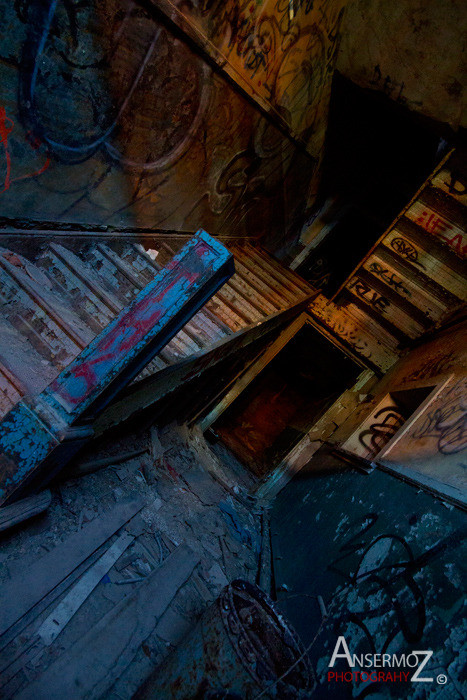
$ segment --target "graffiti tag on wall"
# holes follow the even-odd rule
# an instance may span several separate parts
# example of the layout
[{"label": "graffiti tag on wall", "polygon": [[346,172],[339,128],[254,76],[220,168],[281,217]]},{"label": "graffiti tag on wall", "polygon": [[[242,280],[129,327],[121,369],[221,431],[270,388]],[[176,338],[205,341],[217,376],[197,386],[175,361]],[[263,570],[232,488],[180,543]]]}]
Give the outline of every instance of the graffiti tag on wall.
[{"label": "graffiti tag on wall", "polygon": [[446,455],[459,454],[467,448],[467,380],[459,379],[445,392],[441,392],[440,398],[435,402],[435,406],[428,411],[412,433],[413,439],[433,438],[439,453]]}]

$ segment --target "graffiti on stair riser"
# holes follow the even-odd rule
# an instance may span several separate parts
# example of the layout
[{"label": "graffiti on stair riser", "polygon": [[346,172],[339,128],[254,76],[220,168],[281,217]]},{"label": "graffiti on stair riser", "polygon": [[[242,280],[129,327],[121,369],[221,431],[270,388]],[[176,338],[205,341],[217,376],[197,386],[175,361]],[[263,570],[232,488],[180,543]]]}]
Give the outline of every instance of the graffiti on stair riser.
[{"label": "graffiti on stair riser", "polygon": [[387,267],[377,262],[372,262],[369,267],[369,271],[383,280],[386,284],[407,297],[412,297],[411,293],[404,284],[405,280]]},{"label": "graffiti on stair riser", "polygon": [[348,289],[352,291],[357,297],[361,299],[378,313],[385,314],[391,302],[385,297],[373,289],[370,284],[358,277],[355,277],[348,285]]},{"label": "graffiti on stair riser", "polygon": [[391,240],[390,244],[392,249],[399,255],[406,260],[415,265],[423,269],[426,267],[419,261],[418,256],[418,252],[416,248],[407,240],[401,237],[396,237]]}]

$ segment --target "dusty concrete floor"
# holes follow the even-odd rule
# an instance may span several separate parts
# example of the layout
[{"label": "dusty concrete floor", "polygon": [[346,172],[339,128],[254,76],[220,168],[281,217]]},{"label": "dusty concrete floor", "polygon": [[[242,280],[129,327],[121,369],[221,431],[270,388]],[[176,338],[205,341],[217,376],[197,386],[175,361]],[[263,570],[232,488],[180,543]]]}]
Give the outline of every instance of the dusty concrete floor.
[{"label": "dusty concrete floor", "polygon": [[[29,564],[51,551],[57,544],[122,503],[136,497],[144,499],[144,506],[135,520],[138,536],[94,590],[54,643],[45,649],[41,644],[27,648],[34,633],[61,598],[56,599],[38,615],[25,618],[27,625],[5,647],[5,639],[0,638],[0,697],[11,698],[41,674],[54,661],[72,647],[84,632],[127,595],[152,571],[157,568],[177,545],[184,542],[198,555],[199,561],[193,574],[179,590],[174,590],[172,602],[130,665],[105,696],[113,699],[130,698],[144,678],[179,642],[228,581],[241,577],[253,582],[257,579],[261,526],[260,512],[247,492],[254,480],[248,475],[234,472],[215,455],[200,434],[182,427],[168,426],[160,432],[150,430],[133,439],[127,436],[118,443],[103,445],[94,457],[118,455],[127,450],[148,448],[147,453],[81,477],[62,481],[53,487],[53,501],[47,513],[4,534],[0,541],[0,585],[26,574]],[[103,550],[111,544],[108,539]]]}]

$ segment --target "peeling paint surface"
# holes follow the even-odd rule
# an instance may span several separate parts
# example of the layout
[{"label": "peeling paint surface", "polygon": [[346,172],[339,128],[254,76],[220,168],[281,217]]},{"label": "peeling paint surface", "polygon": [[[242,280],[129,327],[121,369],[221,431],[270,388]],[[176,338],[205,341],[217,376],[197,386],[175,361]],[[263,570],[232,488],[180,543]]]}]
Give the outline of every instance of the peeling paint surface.
[{"label": "peeling paint surface", "polygon": [[[465,564],[467,554],[465,513],[378,469],[369,475],[342,468],[335,458],[321,450],[290,484],[276,498],[272,511],[273,553],[279,604],[307,645],[318,631],[322,616],[315,596],[323,598],[329,617],[310,652],[318,680],[317,698],[353,697],[426,699],[465,697],[467,692],[465,638],[467,611],[461,581],[465,580]],[[415,650],[433,650],[433,656],[425,670],[435,679],[433,683],[366,683],[362,682],[342,683],[328,681],[329,662],[339,635],[344,636],[352,654],[378,653],[407,654]],[[334,671],[349,671],[345,659],[338,659]],[[438,685],[435,678],[444,673],[448,680],[446,686]],[[300,543],[290,553],[290,541]]]},{"label": "peeling paint surface", "polygon": [[0,503],[8,493],[19,485],[29,474],[59,442],[58,438],[44,424],[39,418],[23,401],[15,406],[0,424]]}]

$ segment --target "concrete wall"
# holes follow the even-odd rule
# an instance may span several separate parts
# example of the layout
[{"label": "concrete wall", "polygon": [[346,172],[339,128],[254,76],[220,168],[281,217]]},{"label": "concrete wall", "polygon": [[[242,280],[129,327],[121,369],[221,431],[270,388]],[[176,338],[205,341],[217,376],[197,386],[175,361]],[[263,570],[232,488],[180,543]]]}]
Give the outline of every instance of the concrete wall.
[{"label": "concrete wall", "polygon": [[[430,341],[420,345],[398,361],[394,367],[371,391],[374,398],[368,403],[361,405],[333,436],[346,449],[369,458],[376,457],[377,461],[418,482],[462,501],[467,501],[466,458],[467,445],[466,430],[467,417],[465,399],[466,391],[467,349],[465,344],[466,326],[465,322],[444,331]],[[415,398],[415,405],[407,410],[401,403],[401,397],[411,395]]]},{"label": "concrete wall", "polygon": [[333,434],[333,439],[340,443],[344,442],[352,433],[369,416],[388,393],[408,389],[417,389],[429,387],[440,384],[453,374],[458,377],[465,375],[467,363],[467,351],[465,347],[465,324],[440,333],[430,341],[423,343],[400,359],[378,384],[371,389],[370,401],[360,403],[347,421],[343,422],[337,431]]},{"label": "concrete wall", "polygon": [[346,1],[230,0],[152,0],[144,5],[120,0],[37,0],[0,4],[0,213],[10,217],[191,230],[203,225],[212,234],[264,235],[271,250],[286,249],[299,233],[307,207],[313,203],[319,179],[332,77],[341,40],[339,69],[357,83],[382,89],[408,106],[455,125],[460,123],[461,78],[459,65],[461,28],[459,0],[416,7],[412,0],[394,6],[369,0],[354,0],[346,11]]},{"label": "concrete wall", "polygon": [[395,3],[384,0],[351,0],[347,7],[342,28],[343,37],[338,57],[337,67],[341,73],[363,87],[383,92],[391,98],[410,109],[450,125],[455,129],[467,126],[467,114],[464,95],[466,78],[463,57],[467,24],[464,0],[399,0]]},{"label": "concrete wall", "polygon": [[465,342],[466,324],[462,323],[440,333],[430,341],[421,344],[398,361],[390,373],[388,373],[377,387],[378,393],[382,393],[391,390],[429,386],[451,375],[462,376],[467,368],[467,348]]},{"label": "concrete wall", "polygon": [[[180,2],[176,13],[162,0],[146,10],[138,3],[110,0],[79,3],[72,0],[37,0],[0,4],[0,209],[3,216],[31,219],[151,227],[192,231],[203,225],[211,234],[265,236],[271,247],[285,244],[298,230],[312,183],[316,181],[325,133],[331,81],[340,33],[343,1],[298,3],[291,14],[288,2]],[[193,27],[200,54],[191,49],[184,33]],[[207,51],[222,68],[218,72],[209,62]]]}]

